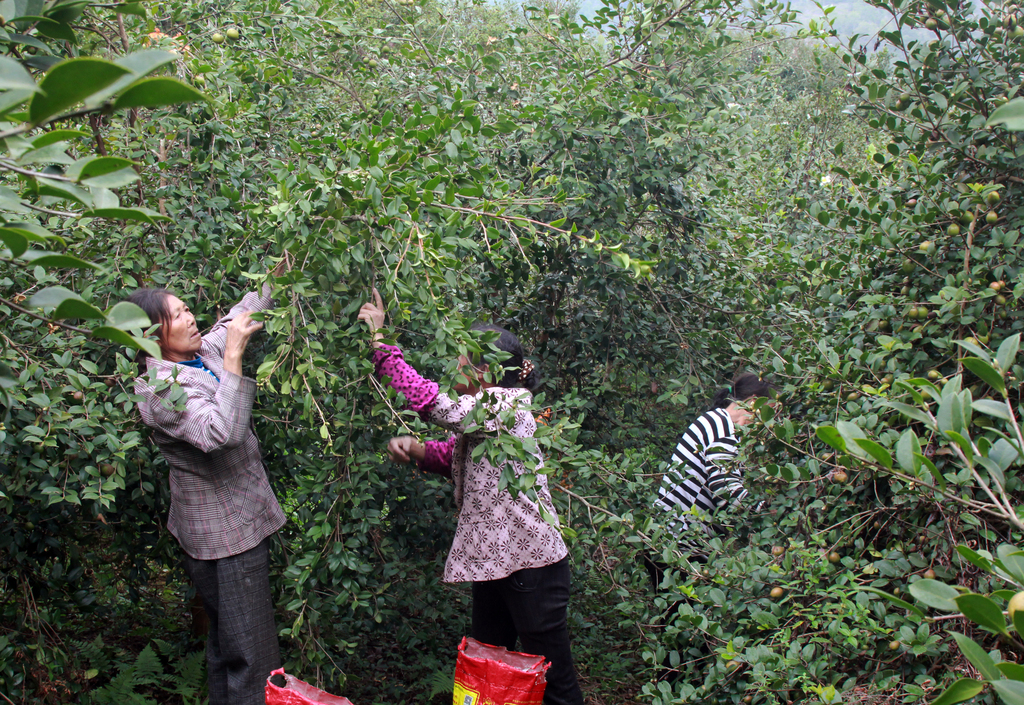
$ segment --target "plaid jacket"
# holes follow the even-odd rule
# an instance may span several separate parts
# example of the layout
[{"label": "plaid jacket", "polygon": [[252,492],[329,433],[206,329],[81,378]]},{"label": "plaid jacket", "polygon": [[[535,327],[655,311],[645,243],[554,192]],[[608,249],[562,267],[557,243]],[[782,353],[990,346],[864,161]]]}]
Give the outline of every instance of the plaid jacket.
[{"label": "plaid jacket", "polygon": [[264,287],[263,296],[250,292],[203,337],[200,355],[205,366],[220,378],[220,383],[206,371],[149,357],[147,373],[136,380],[135,392],[143,398],[139,405],[143,421],[154,430],[153,438],[170,467],[171,504],[167,527],[188,555],[199,560],[212,560],[239,554],[256,546],[285,523],[285,517],[271,489],[262,460],[259,442],[252,428],[251,412],[256,392],[256,381],[223,370],[226,324],[244,311],[259,311],[272,307],[269,286]]}]

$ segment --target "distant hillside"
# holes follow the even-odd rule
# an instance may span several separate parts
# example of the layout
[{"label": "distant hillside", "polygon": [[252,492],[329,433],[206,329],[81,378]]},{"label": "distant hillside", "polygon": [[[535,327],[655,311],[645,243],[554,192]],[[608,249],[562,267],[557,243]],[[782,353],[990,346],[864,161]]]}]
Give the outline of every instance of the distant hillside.
[{"label": "distant hillside", "polygon": [[[837,29],[841,37],[848,37],[854,34],[873,35],[892,21],[890,15],[884,11],[869,5],[861,0],[836,0],[825,4],[836,6],[834,15]],[[822,11],[810,0],[792,0],[792,8],[800,13],[803,22],[822,17]],[[589,15],[601,6],[599,0],[584,0],[581,4],[581,14]]]}]

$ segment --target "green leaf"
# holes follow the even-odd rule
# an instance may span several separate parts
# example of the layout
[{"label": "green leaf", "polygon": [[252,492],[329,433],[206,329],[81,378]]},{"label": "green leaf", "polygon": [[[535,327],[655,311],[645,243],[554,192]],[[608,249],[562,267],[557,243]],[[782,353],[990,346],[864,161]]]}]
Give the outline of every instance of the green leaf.
[{"label": "green leaf", "polygon": [[70,319],[100,319],[104,318],[102,311],[85,301],[77,299],[66,299],[53,311],[52,318],[57,320]]},{"label": "green leaf", "polygon": [[963,365],[980,378],[987,384],[1001,394],[1005,394],[1005,388],[1002,374],[998,371],[990,364],[978,358],[971,357],[962,359]]},{"label": "green leaf", "polygon": [[112,189],[121,187],[133,183],[141,178],[134,168],[128,167],[122,169],[90,178],[80,182],[85,186],[92,188],[99,188]]},{"label": "green leaf", "polygon": [[120,220],[129,220],[143,222],[151,225],[155,225],[161,221],[172,221],[170,217],[162,215],[157,212],[147,208],[138,207],[136,208],[101,208],[88,211],[84,215],[91,217],[104,218]]},{"label": "green leaf", "polygon": [[838,430],[831,426],[820,426],[816,428],[815,433],[818,438],[835,449],[841,452],[846,452],[846,443]]},{"label": "green leaf", "polygon": [[969,593],[958,596],[955,600],[957,606],[964,615],[982,627],[1001,634],[1007,634],[1005,618],[1002,611],[995,602],[986,596],[974,593]]},{"label": "green leaf", "polygon": [[15,160],[18,165],[25,166],[36,164],[46,164],[44,165],[57,164],[68,165],[73,163],[74,159],[66,153],[67,148],[67,144],[62,141],[36,149],[31,149],[23,153]]},{"label": "green leaf", "polygon": [[58,254],[34,251],[27,251],[22,258],[36,265],[46,268],[67,268],[100,270],[103,268],[98,265],[78,258],[70,255]]},{"label": "green leaf", "polygon": [[968,678],[961,678],[955,682],[932,701],[930,705],[954,705],[974,697],[983,690],[985,684],[983,682]]},{"label": "green leaf", "polygon": [[77,161],[66,170],[64,175],[74,181],[82,181],[94,177],[106,175],[136,165],[130,160],[118,157],[88,157]]},{"label": "green leaf", "polygon": [[965,349],[979,358],[987,362],[992,361],[987,351],[982,348],[978,345],[962,340],[956,340],[956,344]]},{"label": "green leaf", "polygon": [[156,49],[148,49],[122,56],[115,60],[116,64],[126,69],[130,72],[102,90],[96,92],[86,100],[86,107],[97,107],[110,97],[127,88],[140,79],[163,66],[174,62],[178,58],[175,54],[168,51]]},{"label": "green leaf", "polygon": [[913,430],[908,428],[904,432],[897,443],[896,450],[896,455],[897,461],[902,469],[908,473],[916,475],[919,472],[921,465],[920,461],[914,456],[921,453],[920,442]]},{"label": "green leaf", "polygon": [[94,337],[102,338],[129,347],[140,349],[157,359],[161,358],[159,345],[155,341],[144,338],[133,336],[126,332],[114,327],[108,326],[99,326],[92,331]]},{"label": "green leaf", "polygon": [[915,407],[903,403],[883,400],[881,403],[895,410],[912,419],[923,423],[930,428],[934,428],[934,424],[925,412]]},{"label": "green leaf", "polygon": [[991,113],[985,125],[989,127],[1002,124],[1009,131],[1019,131],[1024,130],[1024,98],[1014,98]]},{"label": "green leaf", "polygon": [[84,131],[71,129],[58,129],[44,133],[32,141],[33,148],[40,148],[57,142],[84,137],[91,137],[90,133]]},{"label": "green leaf", "polygon": [[0,89],[5,90],[21,90],[35,92],[39,92],[40,88],[32,77],[24,67],[17,61],[8,57],[4,56],[0,58]]},{"label": "green leaf", "polygon": [[56,65],[48,72],[39,85],[43,92],[34,95],[29,105],[29,121],[34,125],[39,125],[79,103],[94,93],[109,85],[128,72],[128,70],[111,62],[94,58],[76,58],[64,61]]},{"label": "green leaf", "polygon": [[67,23],[59,22],[45,18],[41,18],[36,24],[36,31],[40,34],[49,38],[66,41],[73,44],[77,42],[77,37],[71,26]]},{"label": "green leaf", "polygon": [[861,439],[859,438],[854,440],[858,446],[868,453],[873,459],[888,469],[892,469],[893,465],[891,454],[886,449],[876,442],[868,439]]},{"label": "green leaf", "polygon": [[5,228],[0,228],[0,241],[10,250],[13,257],[19,257],[28,249],[28,239],[21,233],[17,231]]},{"label": "green leaf", "polygon": [[1024,683],[1014,680],[991,680],[990,684],[999,696],[1002,701],[1007,705],[1024,705]]},{"label": "green leaf", "polygon": [[989,399],[980,399],[972,402],[971,406],[975,410],[981,413],[1003,420],[1010,420],[1010,416],[1007,407],[1005,403]]},{"label": "green leaf", "polygon": [[0,94],[0,115],[7,113],[16,108],[32,97],[33,92],[26,90],[11,90]]},{"label": "green leaf", "polygon": [[931,607],[947,612],[954,612],[958,611],[955,600],[960,594],[956,589],[939,581],[930,579],[923,579],[914,582],[908,587],[911,594],[919,601]]},{"label": "green leaf", "polygon": [[147,329],[152,323],[146,313],[138,305],[125,301],[116,304],[106,313],[106,317],[110,325],[124,330],[136,328],[143,330]]},{"label": "green leaf", "polygon": [[958,433],[954,431],[945,431],[945,435],[956,443],[961,449],[969,462],[973,463],[973,450],[970,439],[965,436],[967,430],[964,430],[964,433]]},{"label": "green leaf", "polygon": [[1013,464],[1020,461],[1020,456],[1015,446],[1005,439],[1001,438],[989,449],[988,457],[996,462],[1004,472]]},{"label": "green leaf", "polygon": [[48,309],[54,309],[66,300],[72,299],[76,300],[83,301],[80,295],[64,287],[58,286],[54,286],[45,288],[37,292],[29,299],[28,303],[30,307],[43,309],[44,311]]},{"label": "green leaf", "polygon": [[896,596],[876,588],[866,586],[859,588],[863,591],[872,593],[882,597],[900,608],[912,611],[919,616],[923,618],[926,616],[924,611],[918,607]]},{"label": "green leaf", "polygon": [[1002,677],[993,660],[984,649],[969,637],[965,635],[955,632],[950,632],[964,655],[986,680],[1000,680]]},{"label": "green leaf", "polygon": [[0,209],[18,213],[26,213],[30,210],[26,207],[21,199],[14,192],[7,188],[0,186]]},{"label": "green leaf", "polygon": [[1014,362],[1020,347],[1020,334],[1018,333],[1004,340],[997,350],[996,361],[1000,369],[1004,371],[1009,371]]},{"label": "green leaf", "polygon": [[134,84],[123,93],[114,101],[113,108],[117,110],[140,107],[151,108],[182,103],[194,102],[209,99],[204,94],[175,78],[163,77],[156,77],[142,80]]},{"label": "green leaf", "polygon": [[73,201],[87,207],[91,206],[92,202],[92,196],[88,191],[72,183],[62,181],[52,180],[41,177],[36,177],[36,190],[39,195],[50,196],[60,199],[65,199]]},{"label": "green leaf", "polygon": [[1024,681],[1024,666],[1010,662],[1000,662],[996,666],[1004,676],[1012,680],[1020,681]]},{"label": "green leaf", "polygon": [[915,453],[915,459],[928,469],[936,484],[941,488],[945,488],[946,482],[944,477],[931,460],[922,454],[918,453]]},{"label": "green leaf", "polygon": [[959,554],[974,565],[984,571],[990,572],[993,566],[992,561],[966,546],[959,545],[955,548]]}]

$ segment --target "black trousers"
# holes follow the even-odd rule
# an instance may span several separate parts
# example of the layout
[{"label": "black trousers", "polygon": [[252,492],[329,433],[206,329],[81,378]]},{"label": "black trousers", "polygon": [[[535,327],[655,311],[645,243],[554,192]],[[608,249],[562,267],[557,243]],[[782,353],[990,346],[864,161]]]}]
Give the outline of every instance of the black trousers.
[{"label": "black trousers", "polygon": [[216,560],[197,560],[185,555],[184,566],[201,598],[210,622],[206,653],[208,669],[209,705],[263,705],[265,701],[265,683],[272,670],[280,667],[280,657],[269,578],[269,561],[268,540],[264,540],[260,545],[244,553]]},{"label": "black trousers", "polygon": [[[473,582],[472,637],[481,642],[546,657],[551,664],[548,671],[544,705],[582,705],[584,701],[574,669],[567,625],[567,608],[570,591],[570,571],[567,557],[554,564],[540,568],[524,569],[496,581]],[[522,645],[516,649],[517,637]]]}]

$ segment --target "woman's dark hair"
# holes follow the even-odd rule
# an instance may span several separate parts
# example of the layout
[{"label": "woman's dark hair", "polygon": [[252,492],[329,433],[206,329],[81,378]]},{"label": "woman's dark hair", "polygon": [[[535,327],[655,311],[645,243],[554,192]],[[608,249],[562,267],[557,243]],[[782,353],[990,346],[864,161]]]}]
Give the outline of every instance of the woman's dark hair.
[{"label": "woman's dark hair", "polygon": [[498,382],[499,386],[509,388],[524,388],[532,392],[540,387],[540,377],[539,370],[530,361],[528,374],[521,380],[520,376],[525,362],[529,362],[525,357],[522,345],[514,334],[498,325],[485,323],[476,323],[471,326],[471,330],[484,332],[491,331],[499,333],[499,337],[491,343],[500,350],[509,353],[510,357],[500,363],[505,371],[504,375]]},{"label": "woman's dark hair", "polygon": [[[136,291],[128,298],[128,302],[135,304],[143,310],[153,324],[160,323],[160,327],[156,331],[158,337],[163,343],[170,318],[170,309],[168,303],[172,295],[168,290],[160,288],[144,288]],[[139,362],[144,361],[148,355],[140,350],[136,358]]]},{"label": "woman's dark hair", "polygon": [[734,379],[732,385],[719,390],[712,399],[711,405],[712,409],[724,408],[734,401],[744,401],[756,397],[769,397],[774,390],[773,385],[759,378],[755,373],[740,373]]}]

